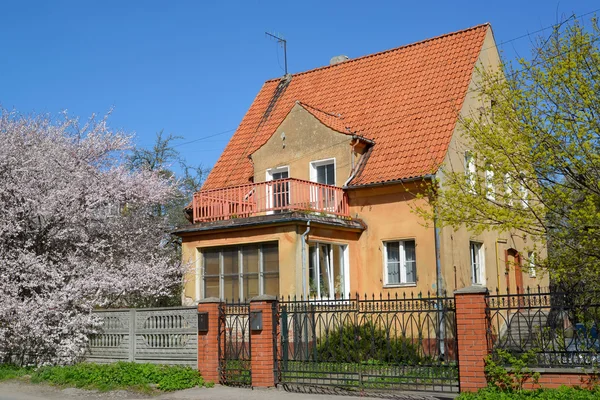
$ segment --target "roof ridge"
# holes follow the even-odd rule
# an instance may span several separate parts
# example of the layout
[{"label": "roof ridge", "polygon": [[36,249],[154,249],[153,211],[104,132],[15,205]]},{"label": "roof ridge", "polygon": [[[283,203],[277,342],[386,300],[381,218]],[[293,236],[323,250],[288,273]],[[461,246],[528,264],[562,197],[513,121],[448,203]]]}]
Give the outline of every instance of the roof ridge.
[{"label": "roof ridge", "polygon": [[[336,67],[368,58],[377,56],[411,47],[414,46],[423,44],[427,42],[467,32],[473,30],[479,29],[483,27],[491,27],[491,23],[488,22],[467,28],[456,31],[443,34],[415,42],[403,45],[393,48],[347,60],[347,61],[332,65],[327,65],[296,73],[290,74],[292,78],[294,77],[303,75],[318,71]],[[280,80],[283,78],[279,77],[267,80],[265,83],[275,82]]]}]

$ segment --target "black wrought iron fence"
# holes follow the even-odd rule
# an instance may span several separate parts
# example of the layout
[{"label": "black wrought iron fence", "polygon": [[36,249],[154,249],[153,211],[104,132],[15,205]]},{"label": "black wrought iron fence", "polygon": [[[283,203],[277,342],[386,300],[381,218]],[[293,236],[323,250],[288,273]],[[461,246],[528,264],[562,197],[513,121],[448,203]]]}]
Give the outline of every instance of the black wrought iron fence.
[{"label": "black wrought iron fence", "polygon": [[280,382],[288,388],[312,386],[317,387],[335,387],[349,390],[376,391],[388,389],[458,392],[458,377],[454,299],[450,297],[417,296],[405,297],[361,297],[357,295],[351,298],[318,300],[308,299],[282,299],[279,304],[280,322],[280,340],[278,356],[280,371]]},{"label": "black wrought iron fence", "polygon": [[527,288],[515,294],[510,293],[502,294],[496,292],[487,296],[487,314],[489,319],[487,336],[489,345],[492,350],[492,357],[498,362],[504,362],[508,355],[520,357],[526,354],[531,366],[547,368],[582,367],[593,367],[600,364],[600,342],[598,336],[598,328],[600,320],[600,293],[580,291],[566,292]]},{"label": "black wrought iron fence", "polygon": [[219,318],[218,339],[220,380],[222,384],[236,386],[251,386],[251,347],[249,323],[249,304],[245,303],[221,303],[219,307]]}]

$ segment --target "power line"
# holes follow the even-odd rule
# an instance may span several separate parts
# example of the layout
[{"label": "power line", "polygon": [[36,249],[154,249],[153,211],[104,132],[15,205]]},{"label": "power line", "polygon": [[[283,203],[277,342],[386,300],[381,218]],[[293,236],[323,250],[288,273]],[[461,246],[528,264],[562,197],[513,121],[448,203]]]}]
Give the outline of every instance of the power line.
[{"label": "power line", "polygon": [[189,141],[178,144],[173,146],[173,147],[177,147],[193,143],[204,140],[210,138],[229,133],[234,131],[238,128],[233,128],[228,130],[216,133],[202,137]]}]

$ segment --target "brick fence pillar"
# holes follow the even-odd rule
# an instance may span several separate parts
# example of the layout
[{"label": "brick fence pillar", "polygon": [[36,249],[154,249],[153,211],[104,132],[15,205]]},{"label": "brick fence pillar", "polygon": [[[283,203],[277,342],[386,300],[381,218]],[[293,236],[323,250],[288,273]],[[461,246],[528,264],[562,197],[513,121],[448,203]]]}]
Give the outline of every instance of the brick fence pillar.
[{"label": "brick fence pillar", "polygon": [[456,319],[460,388],[460,392],[473,392],[487,386],[484,370],[484,360],[488,354],[486,307],[485,297],[488,292],[487,287],[472,286],[455,291]]},{"label": "brick fence pillar", "polygon": [[274,324],[278,324],[273,318],[273,307],[277,300],[276,297],[268,295],[261,295],[250,300],[250,313],[257,312],[262,312],[262,321],[263,325],[261,330],[253,330],[252,325],[252,321],[250,321],[251,347],[251,361],[252,383],[252,387],[274,387],[276,383],[275,375],[277,370],[276,365],[277,360],[274,349]]},{"label": "brick fence pillar", "polygon": [[200,300],[198,304],[198,312],[208,312],[208,332],[198,332],[198,369],[205,381],[219,383],[219,369],[218,346],[219,314],[220,299],[211,297],[203,300]]}]

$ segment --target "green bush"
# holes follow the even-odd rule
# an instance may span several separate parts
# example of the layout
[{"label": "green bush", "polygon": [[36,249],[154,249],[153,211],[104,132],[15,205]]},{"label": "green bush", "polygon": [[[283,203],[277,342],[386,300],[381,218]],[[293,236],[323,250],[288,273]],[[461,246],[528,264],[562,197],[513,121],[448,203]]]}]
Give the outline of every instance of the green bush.
[{"label": "green bush", "polygon": [[133,389],[148,391],[155,387],[160,390],[165,391],[179,390],[204,385],[204,382],[198,371],[189,367],[131,363],[125,362],[120,362],[113,364],[99,364],[83,363],[71,366],[63,366],[43,367],[34,372],[31,377],[31,382],[47,382],[57,385],[103,390],[103,391],[119,389]]},{"label": "green bush", "polygon": [[462,393],[456,400],[547,400],[588,400],[600,398],[600,388],[591,389],[564,387],[557,389],[540,389],[532,391],[508,392],[490,388],[481,390],[475,393]]},{"label": "green bush", "polygon": [[0,364],[0,381],[9,379],[13,379],[21,377],[31,372],[30,368],[19,367],[11,365]]},{"label": "green bush", "polygon": [[419,355],[418,347],[408,338],[389,337],[386,331],[377,327],[371,321],[359,326],[346,324],[321,336],[317,346],[318,361],[360,363],[401,363],[416,364],[424,360]]}]

